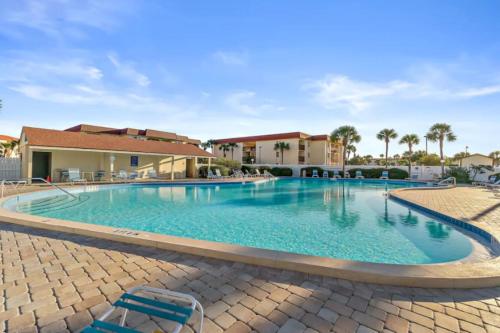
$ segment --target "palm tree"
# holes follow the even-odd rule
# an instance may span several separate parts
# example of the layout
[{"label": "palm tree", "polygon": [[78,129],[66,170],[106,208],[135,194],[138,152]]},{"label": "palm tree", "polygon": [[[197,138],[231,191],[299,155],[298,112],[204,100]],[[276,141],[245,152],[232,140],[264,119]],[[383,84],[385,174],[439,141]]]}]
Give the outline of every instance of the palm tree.
[{"label": "palm tree", "polygon": [[345,168],[347,153],[347,147],[354,143],[358,143],[361,141],[361,137],[358,133],[355,127],[346,125],[347,126],[342,126],[331,132],[330,139],[332,142],[336,142],[340,141],[343,147],[343,151],[342,168],[344,174],[345,172]]},{"label": "palm tree", "polygon": [[409,170],[408,172],[410,178],[411,176],[411,167],[413,152],[413,146],[419,144],[420,140],[417,134],[406,134],[400,139],[399,144],[407,144],[408,146],[408,165]]},{"label": "palm tree", "polygon": [[500,165],[500,151],[498,150],[490,153],[489,156],[490,157],[493,159],[493,166],[497,166]]},{"label": "palm tree", "polygon": [[0,150],[2,151],[2,155],[5,157],[9,157],[10,156],[12,151],[13,151],[12,141],[10,142],[5,142],[0,144],[1,146]]},{"label": "palm tree", "polygon": [[389,143],[391,139],[396,139],[398,135],[394,129],[387,129],[387,128],[382,130],[376,135],[377,139],[382,140],[385,142],[385,164],[386,170],[388,167],[388,151]]},{"label": "palm tree", "polygon": [[216,143],[216,141],[212,139],[210,139],[205,142],[201,143],[201,147],[206,151],[209,147],[211,150]]},{"label": "palm tree", "polygon": [[284,164],[284,150],[289,150],[290,148],[290,147],[289,143],[283,142],[277,141],[274,146],[274,150],[278,150],[280,151],[281,159],[281,164]]},{"label": "palm tree", "polygon": [[222,144],[221,146],[220,144],[219,150],[222,150],[223,151],[223,155],[225,159],[226,157],[226,151],[227,153],[230,149],[230,148],[228,144]]},{"label": "palm tree", "polygon": [[231,152],[231,159],[234,160],[234,149],[238,147],[238,144],[233,142],[229,143],[228,144],[229,148]]},{"label": "palm tree", "polygon": [[443,152],[444,141],[452,142],[456,140],[456,136],[453,132],[450,125],[443,123],[437,123],[432,126],[427,134],[427,138],[432,142],[439,141],[440,155],[441,173],[441,177],[445,176],[444,175],[444,150]]},{"label": "palm tree", "polygon": [[350,154],[353,153],[354,153],[354,156],[357,150],[355,146],[351,144],[346,147],[347,154],[346,159],[346,161],[349,161],[350,157]]}]

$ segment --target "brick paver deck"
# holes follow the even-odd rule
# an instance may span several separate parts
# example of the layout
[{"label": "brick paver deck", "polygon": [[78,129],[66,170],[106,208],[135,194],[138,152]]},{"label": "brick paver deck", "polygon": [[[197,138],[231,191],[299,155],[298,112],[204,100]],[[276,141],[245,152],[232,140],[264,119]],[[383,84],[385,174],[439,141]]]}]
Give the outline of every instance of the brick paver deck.
[{"label": "brick paver deck", "polygon": [[[205,307],[206,332],[356,332],[449,332],[500,332],[500,288],[465,290],[404,288],[351,282],[343,280],[272,269],[135,246],[96,239],[0,223],[1,285],[0,329],[10,332],[72,332],[80,329],[100,314],[126,289],[139,284],[146,284],[193,294]],[[146,317],[134,316],[132,325],[151,333],[156,328],[167,328],[165,323],[148,321]]]},{"label": "brick paver deck", "polygon": [[476,225],[488,231],[500,240],[500,197],[491,190],[483,187],[455,187],[457,188],[445,189],[417,190],[396,190],[397,196],[401,198],[429,208],[449,216],[464,220]]}]

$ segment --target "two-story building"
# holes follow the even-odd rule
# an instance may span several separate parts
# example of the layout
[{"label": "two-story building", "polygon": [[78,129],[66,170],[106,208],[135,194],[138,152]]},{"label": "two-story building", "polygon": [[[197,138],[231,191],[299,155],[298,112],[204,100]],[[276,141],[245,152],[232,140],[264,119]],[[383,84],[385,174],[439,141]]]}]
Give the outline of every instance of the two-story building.
[{"label": "two-story building", "polygon": [[[295,165],[299,164],[308,165],[327,165],[340,166],[342,162],[342,143],[332,143],[328,135],[311,135],[301,132],[290,132],[288,133],[283,133],[253,136],[219,139],[215,140],[213,148],[213,154],[218,157],[223,157],[244,163],[267,164],[278,164]],[[281,142],[287,144],[288,149],[280,149],[276,147],[276,144]]]}]

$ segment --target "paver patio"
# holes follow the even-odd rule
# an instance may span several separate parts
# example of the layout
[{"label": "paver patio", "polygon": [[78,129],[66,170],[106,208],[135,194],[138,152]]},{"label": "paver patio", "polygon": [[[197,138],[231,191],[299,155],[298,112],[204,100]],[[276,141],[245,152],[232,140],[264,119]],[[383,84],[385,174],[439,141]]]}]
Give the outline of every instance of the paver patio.
[{"label": "paver patio", "polygon": [[[86,237],[31,228],[0,222],[1,286],[0,329],[9,332],[76,332],[101,314],[125,290],[140,283],[190,293],[199,299],[205,308],[205,332],[383,332],[500,332],[500,287],[468,290],[408,288],[352,282],[345,280],[248,265]],[[166,330],[169,326],[163,321],[149,321],[147,317],[134,316],[132,325],[151,333],[156,328]],[[495,220],[487,219],[485,223],[496,225]],[[447,192],[433,191],[438,196]]]}]

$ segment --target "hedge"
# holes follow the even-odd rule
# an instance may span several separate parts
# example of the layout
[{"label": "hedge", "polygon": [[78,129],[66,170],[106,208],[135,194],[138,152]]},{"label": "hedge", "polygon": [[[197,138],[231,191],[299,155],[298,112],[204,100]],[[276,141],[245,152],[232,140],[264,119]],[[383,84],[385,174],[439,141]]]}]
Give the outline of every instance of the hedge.
[{"label": "hedge", "polygon": [[[374,168],[366,169],[354,168],[348,170],[349,174],[353,179],[355,177],[356,171],[361,171],[362,175],[366,178],[372,178],[377,179],[381,177],[383,171],[387,170],[383,168]],[[388,170],[390,179],[404,179],[408,178],[408,172],[404,170],[397,168],[392,168]],[[311,177],[314,169],[318,170],[318,176],[322,178],[323,169],[319,167],[307,167],[301,169],[300,174],[302,177],[303,171],[306,171],[306,177]],[[333,171],[328,171],[329,177],[333,177]],[[343,174],[342,170],[339,170],[339,174],[342,178]]]},{"label": "hedge", "polygon": [[255,170],[258,169],[262,175],[263,173],[264,175],[264,171],[269,171],[272,175],[277,176],[288,177],[293,175],[293,171],[291,168],[285,167],[277,167],[261,166],[257,167],[242,165],[241,169],[244,173],[248,170],[249,173],[254,174],[256,173]]},{"label": "hedge", "polygon": [[270,172],[273,175],[279,177],[279,176],[284,177],[289,177],[293,175],[293,172],[291,168],[283,167],[273,167]]},{"label": "hedge", "polygon": [[[318,170],[318,173],[319,177],[322,177],[324,169],[323,169],[319,167],[305,167],[300,170],[300,176],[304,175],[303,174],[303,171],[306,171],[306,177],[311,177],[312,175],[312,170]],[[328,175],[330,178],[333,177],[334,173],[333,171],[328,171]],[[339,174],[342,178],[343,174],[342,170],[339,170]]]}]

